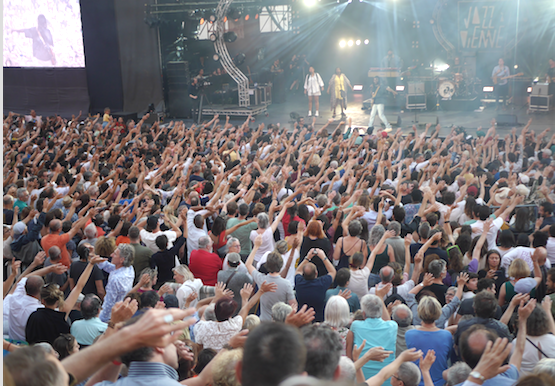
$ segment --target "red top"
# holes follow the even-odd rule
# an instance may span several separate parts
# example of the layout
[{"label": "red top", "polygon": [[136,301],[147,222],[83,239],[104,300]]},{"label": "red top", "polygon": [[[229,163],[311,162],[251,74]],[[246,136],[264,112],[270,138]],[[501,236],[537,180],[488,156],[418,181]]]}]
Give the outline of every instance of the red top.
[{"label": "red top", "polygon": [[294,216],[296,217],[291,218],[291,216],[286,211],[284,215],[282,220],[282,224],[284,229],[285,237],[287,237],[291,235],[288,231],[288,227],[290,223],[290,222],[295,221],[302,222],[306,227],[306,224],[304,220],[297,215]]},{"label": "red top", "polygon": [[205,286],[215,286],[217,282],[217,275],[220,270],[222,270],[223,262],[217,254],[208,252],[204,250],[195,250],[191,252],[189,263],[189,268],[195,278],[200,278]]},{"label": "red top", "polygon": [[57,234],[49,234],[43,237],[41,241],[41,245],[48,257],[48,250],[53,246],[58,246],[61,251],[61,258],[60,263],[69,268],[71,264],[71,260],[66,245],[70,239],[69,234],[66,233],[61,235]]}]

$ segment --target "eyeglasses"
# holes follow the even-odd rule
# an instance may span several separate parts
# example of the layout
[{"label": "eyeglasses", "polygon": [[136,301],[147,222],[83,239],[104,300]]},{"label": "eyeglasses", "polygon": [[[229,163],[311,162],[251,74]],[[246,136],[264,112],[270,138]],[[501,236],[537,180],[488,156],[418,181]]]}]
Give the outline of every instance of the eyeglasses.
[{"label": "eyeglasses", "polygon": [[392,377],[393,377],[399,381],[402,381],[402,379],[395,375],[392,375]]}]

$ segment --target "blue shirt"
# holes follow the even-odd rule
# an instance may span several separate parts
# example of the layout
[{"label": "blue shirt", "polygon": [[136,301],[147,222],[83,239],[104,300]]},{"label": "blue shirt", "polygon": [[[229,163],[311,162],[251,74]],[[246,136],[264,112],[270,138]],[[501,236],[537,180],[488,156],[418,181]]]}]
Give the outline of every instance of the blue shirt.
[{"label": "blue shirt", "polygon": [[[396,352],[396,341],[398,326],[396,322],[392,321],[385,321],[380,318],[368,318],[363,321],[353,321],[351,328],[354,339],[354,344],[360,347],[364,339],[366,339],[366,344],[361,354],[364,355],[370,348],[381,346],[384,350]],[[370,361],[362,367],[365,379],[368,379],[378,374],[381,369],[390,364],[395,360],[395,355],[392,354],[382,362]],[[389,379],[383,385],[390,385]]]},{"label": "blue shirt", "polygon": [[[355,293],[351,293],[351,298],[347,299],[348,305],[349,303],[350,312],[353,313],[360,309],[360,305],[358,295]],[[340,290],[345,291],[349,289],[345,287],[339,287],[339,286],[334,289],[330,289],[326,291],[325,303],[328,303],[327,302],[331,296],[333,296],[338,295]]]},{"label": "blue shirt", "polygon": [[129,368],[128,376],[121,378],[115,382],[105,381],[96,384],[95,386],[110,386],[112,385],[119,386],[182,386],[178,381],[178,374],[176,370],[166,364],[158,362],[131,362]]},{"label": "blue shirt", "polygon": [[[511,364],[509,369],[505,372],[483,382],[483,386],[510,386],[514,385],[517,381],[519,377],[519,371],[515,366]],[[458,386],[463,385],[464,382],[457,385]]]},{"label": "blue shirt", "polygon": [[[443,371],[448,368],[448,361],[453,344],[452,334],[448,331],[444,330],[432,331],[425,331],[414,329],[406,331],[405,337],[407,348],[415,348],[422,351],[424,355],[430,350],[434,350],[436,354],[436,359],[430,369],[430,374],[435,386],[442,386],[444,382],[442,375]],[[425,384],[422,379],[419,385],[422,386]],[[419,361],[414,362],[418,365]]]},{"label": "blue shirt", "polygon": [[98,317],[96,317],[86,320],[84,319],[73,322],[71,326],[71,333],[75,338],[80,345],[84,345],[88,346],[93,344],[94,340],[100,335],[106,331],[107,327],[107,323],[102,322]]},{"label": "blue shirt", "polygon": [[295,277],[295,287],[296,295],[299,307],[305,304],[309,307],[314,308],[315,314],[315,322],[323,322],[324,318],[324,310],[326,299],[326,292],[333,282],[333,278],[328,274],[318,277],[312,280],[306,280],[302,275],[298,274]]},{"label": "blue shirt", "polygon": [[[498,78],[511,76],[510,75],[510,71],[508,67],[504,65],[502,69],[498,64],[497,66],[495,66],[492,72],[492,77],[497,76]],[[508,79],[498,79],[498,85],[504,85],[508,83]],[[498,73],[499,69],[500,70],[502,71]]]},{"label": "blue shirt", "polygon": [[100,320],[107,323],[110,319],[112,307],[119,301],[122,301],[127,293],[133,288],[133,283],[135,276],[135,274],[133,266],[116,269],[114,265],[106,261],[97,265],[100,268],[109,273],[110,273],[106,287],[106,293],[102,310],[100,316]]}]

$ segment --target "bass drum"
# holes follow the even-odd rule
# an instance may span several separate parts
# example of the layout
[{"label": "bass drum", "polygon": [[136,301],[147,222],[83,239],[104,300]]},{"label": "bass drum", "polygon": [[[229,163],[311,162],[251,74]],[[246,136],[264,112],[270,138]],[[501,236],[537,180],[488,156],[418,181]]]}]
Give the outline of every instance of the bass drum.
[{"label": "bass drum", "polygon": [[443,98],[448,98],[446,99],[452,98],[456,91],[456,86],[454,82],[449,80],[445,80],[441,82],[440,82],[438,87],[438,91],[439,95]]}]

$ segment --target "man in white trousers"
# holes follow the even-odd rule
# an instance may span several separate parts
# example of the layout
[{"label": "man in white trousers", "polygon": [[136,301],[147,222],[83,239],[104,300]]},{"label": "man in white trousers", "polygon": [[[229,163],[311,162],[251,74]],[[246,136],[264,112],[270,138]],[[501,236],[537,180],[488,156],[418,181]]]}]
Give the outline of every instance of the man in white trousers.
[{"label": "man in white trousers", "polygon": [[377,113],[380,119],[387,129],[391,129],[391,126],[386,117],[384,113],[384,107],[387,97],[387,92],[390,92],[397,96],[397,93],[384,83],[380,78],[376,76],[373,80],[373,83],[371,87],[372,95],[372,108],[369,123],[368,133],[372,133],[376,114]]}]

